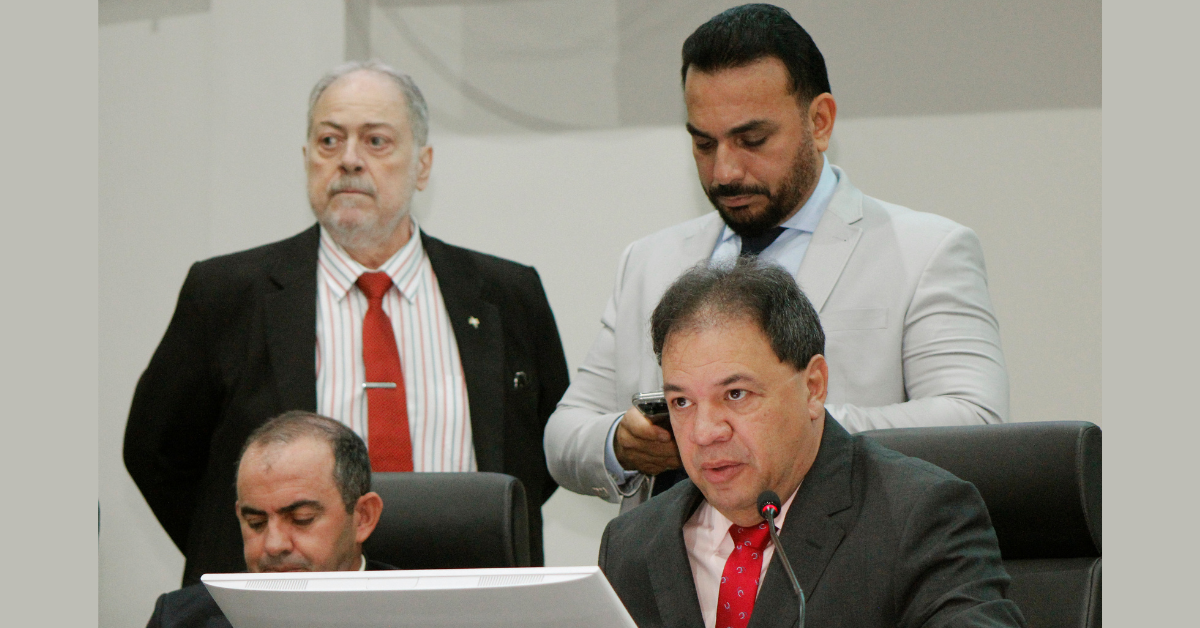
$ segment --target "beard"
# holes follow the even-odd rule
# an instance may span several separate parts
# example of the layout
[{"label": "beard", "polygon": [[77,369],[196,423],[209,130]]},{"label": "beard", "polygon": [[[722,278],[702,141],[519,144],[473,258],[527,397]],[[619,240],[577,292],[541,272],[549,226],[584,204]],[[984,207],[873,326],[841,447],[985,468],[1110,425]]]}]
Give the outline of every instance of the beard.
[{"label": "beard", "polygon": [[[737,183],[714,185],[705,190],[706,195],[730,229],[742,237],[755,237],[778,225],[788,218],[811,192],[819,177],[818,160],[819,154],[814,149],[811,135],[807,133],[793,160],[790,174],[779,186],[778,190],[772,192],[767,185],[748,185]],[[767,199],[767,204],[761,212],[754,214],[745,209],[736,214],[725,208],[720,202],[720,198],[742,195],[764,195]]]},{"label": "beard", "polygon": [[[326,196],[327,200],[323,209],[319,210],[314,206],[313,210],[318,220],[338,244],[349,251],[375,247],[389,240],[407,217],[414,189],[408,190],[408,200],[397,212],[384,212],[377,206],[378,194],[375,186],[369,177],[344,175],[329,183]],[[352,196],[338,198],[338,194],[344,192],[360,192],[369,198]]]}]

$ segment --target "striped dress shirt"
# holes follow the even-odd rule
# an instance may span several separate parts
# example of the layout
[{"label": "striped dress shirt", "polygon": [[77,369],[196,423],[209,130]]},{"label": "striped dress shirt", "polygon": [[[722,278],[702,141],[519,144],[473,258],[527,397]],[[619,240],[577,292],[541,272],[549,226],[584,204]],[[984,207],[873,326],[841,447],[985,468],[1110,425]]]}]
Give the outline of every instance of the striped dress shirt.
[{"label": "striped dress shirt", "polygon": [[[413,454],[413,470],[420,472],[477,471],[472,435],[466,385],[456,341],[435,274],[421,244],[420,231],[413,220],[413,234],[407,243],[378,270],[390,275],[394,285],[383,297],[383,308],[394,329],[403,370]],[[362,384],[366,381],[362,350],[362,322],[368,307],[367,299],[354,282],[368,270],[352,258],[321,228],[318,259],[316,347],[317,407],[320,413],[339,420],[368,441],[367,396]]]}]

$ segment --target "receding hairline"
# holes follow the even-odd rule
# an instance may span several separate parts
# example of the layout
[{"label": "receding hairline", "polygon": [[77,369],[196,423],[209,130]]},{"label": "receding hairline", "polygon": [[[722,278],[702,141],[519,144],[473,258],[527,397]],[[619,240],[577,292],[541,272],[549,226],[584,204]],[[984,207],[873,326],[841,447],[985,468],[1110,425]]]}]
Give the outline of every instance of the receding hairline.
[{"label": "receding hairline", "polygon": [[330,467],[330,481],[337,486],[336,469],[336,454],[334,442],[315,432],[302,432],[287,440],[281,440],[269,438],[257,440],[248,444],[241,457],[237,472],[237,479],[240,484],[242,473],[242,466],[247,464],[247,460],[252,460],[264,466],[269,470],[285,449],[310,441],[324,445]]},{"label": "receding hairline", "polygon": [[[402,87],[397,82],[395,78],[386,72],[373,68],[366,67],[355,69],[337,77],[327,85],[323,89],[312,105],[312,114],[306,136],[311,137],[314,130],[321,123],[333,124],[316,119],[319,107],[332,88],[357,75],[365,73],[373,75],[393,90],[398,97],[397,102],[402,112],[404,123],[413,134],[410,106],[407,95]],[[382,125],[391,126],[391,123],[380,121],[367,123],[378,126]]]}]

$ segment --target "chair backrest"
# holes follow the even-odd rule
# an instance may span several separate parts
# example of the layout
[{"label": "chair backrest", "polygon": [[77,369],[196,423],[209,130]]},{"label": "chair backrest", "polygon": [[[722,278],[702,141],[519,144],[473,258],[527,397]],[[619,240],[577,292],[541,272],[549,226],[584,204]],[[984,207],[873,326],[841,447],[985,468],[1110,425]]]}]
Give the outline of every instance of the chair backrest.
[{"label": "chair backrest", "polygon": [[505,474],[480,472],[476,473],[372,473],[372,489],[381,495],[384,506],[381,520],[372,535],[364,544],[364,553],[370,558],[404,569],[530,567],[529,530],[524,487],[518,479]]},{"label": "chair backrest", "polygon": [[1021,608],[1029,625],[1041,628],[1100,627],[1101,571],[1101,428],[1089,422],[1034,422],[991,425],[893,429],[869,431],[862,434],[891,449],[934,464],[975,485],[985,502],[995,528],[1005,566],[1013,580],[1008,594]]}]

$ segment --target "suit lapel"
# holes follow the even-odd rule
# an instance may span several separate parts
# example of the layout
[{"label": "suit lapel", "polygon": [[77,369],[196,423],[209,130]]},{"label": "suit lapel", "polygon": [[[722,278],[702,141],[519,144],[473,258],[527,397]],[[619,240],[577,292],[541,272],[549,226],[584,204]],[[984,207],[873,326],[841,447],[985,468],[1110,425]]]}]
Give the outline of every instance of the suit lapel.
[{"label": "suit lapel", "polygon": [[[831,516],[853,506],[851,486],[852,442],[847,432],[826,412],[824,431],[818,455],[791,505],[780,534],[780,541],[792,565],[806,600],[812,596],[826,567],[847,531]],[[771,625],[791,626],[798,620],[798,603],[784,569],[774,557],[756,602],[748,628],[756,628]]]},{"label": "suit lapel", "polygon": [[680,272],[703,260],[708,260],[711,256],[725,225],[716,211],[708,213],[705,220],[697,222],[694,230],[685,235],[681,247],[681,254],[678,258],[681,264],[679,270]]},{"label": "suit lapel", "polygon": [[269,359],[276,385],[280,412],[295,409],[316,411],[316,380],[315,363],[317,254],[319,239],[319,228],[315,225],[291,240],[289,248],[283,250],[277,258],[271,262],[268,271],[270,283],[264,296],[264,327]]},{"label": "suit lapel", "polygon": [[688,481],[686,489],[678,497],[666,493],[655,499],[675,498],[675,502],[667,512],[671,525],[658,525],[656,534],[645,547],[646,562],[653,593],[664,628],[691,628],[704,625],[691,568],[682,534],[683,525],[695,510],[703,497],[698,488]]},{"label": "suit lapel", "polygon": [[835,166],[834,170],[838,177],[838,183],[828,206],[815,230],[798,272],[797,280],[800,287],[812,303],[815,309],[820,312],[847,263],[862,233],[862,229],[854,224],[862,219],[862,193],[851,184],[843,171]]},{"label": "suit lapel", "polygon": [[479,471],[503,472],[504,414],[505,387],[503,330],[498,308],[483,298],[481,281],[474,263],[465,253],[421,232],[422,244],[432,266],[454,332],[467,389],[474,448]]},{"label": "suit lapel", "polygon": [[[656,282],[652,290],[648,290],[647,294],[661,295],[682,273],[698,263],[708,261],[711,257],[717,241],[725,225],[718,213],[714,211],[698,221],[691,224],[691,230],[683,235],[678,251],[663,250],[658,253],[662,265],[654,264],[656,269],[650,280]],[[657,302],[657,297],[649,304],[652,308]]]}]

